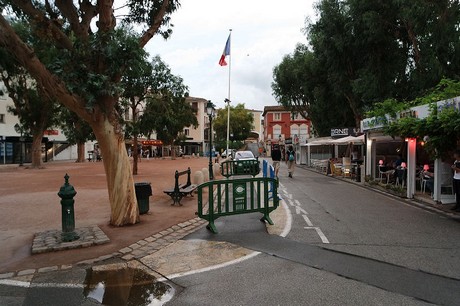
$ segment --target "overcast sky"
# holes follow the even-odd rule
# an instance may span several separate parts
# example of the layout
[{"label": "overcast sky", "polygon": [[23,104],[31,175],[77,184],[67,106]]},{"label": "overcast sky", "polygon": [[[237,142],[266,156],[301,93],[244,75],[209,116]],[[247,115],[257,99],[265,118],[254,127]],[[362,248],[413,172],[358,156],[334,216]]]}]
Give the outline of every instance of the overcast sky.
[{"label": "overcast sky", "polygon": [[273,67],[279,63],[284,55],[292,52],[297,43],[306,43],[306,39],[302,31],[306,18],[314,19],[313,0],[290,0],[286,1],[262,0],[200,0],[194,1],[184,0],[180,9],[172,15],[173,35],[166,41],[159,37],[152,39],[145,48],[152,56],[158,54],[171,67],[174,74],[182,76],[185,84],[189,86],[191,96],[200,97],[211,100],[220,108],[224,106],[224,100],[228,94],[228,66],[220,67],[218,63],[230,30],[232,29],[231,57],[232,62],[231,75],[231,97],[232,105],[245,102],[246,108],[263,110],[264,106],[277,104],[272,95],[271,85]]}]

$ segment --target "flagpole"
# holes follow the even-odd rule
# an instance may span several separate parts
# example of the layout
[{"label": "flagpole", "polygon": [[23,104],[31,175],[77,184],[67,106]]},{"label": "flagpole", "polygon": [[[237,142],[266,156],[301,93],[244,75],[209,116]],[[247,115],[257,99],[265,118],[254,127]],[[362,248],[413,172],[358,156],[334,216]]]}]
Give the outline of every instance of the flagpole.
[{"label": "flagpole", "polygon": [[[228,104],[227,109],[227,131],[226,150],[226,158],[228,158],[229,154],[229,144],[230,138],[229,140],[230,132],[230,111],[231,91],[231,62],[232,52],[229,52],[229,67],[228,86],[228,96],[226,100]],[[231,37],[232,29],[230,29],[229,39],[230,41],[230,50],[231,48]]]}]

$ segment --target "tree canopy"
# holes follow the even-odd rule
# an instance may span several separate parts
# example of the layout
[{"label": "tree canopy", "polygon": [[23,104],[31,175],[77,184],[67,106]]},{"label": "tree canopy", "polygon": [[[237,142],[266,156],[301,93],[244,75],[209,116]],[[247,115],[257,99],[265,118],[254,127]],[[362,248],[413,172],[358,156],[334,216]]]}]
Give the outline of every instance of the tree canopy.
[{"label": "tree canopy", "polygon": [[328,129],[339,123],[358,125],[364,114],[373,108],[375,103],[391,99],[402,101],[409,101],[424,95],[425,91],[439,83],[443,77],[458,80],[460,63],[457,59],[460,54],[460,4],[457,0],[435,1],[424,0],[408,1],[390,0],[386,1],[370,0],[321,0],[316,5],[318,17],[317,21],[306,24],[305,31],[310,46],[298,46],[292,54],[286,56],[274,70],[273,92],[279,102],[300,113],[299,107],[308,115],[319,134],[323,135],[327,133]]},{"label": "tree canopy", "polygon": [[145,107],[140,119],[139,127],[141,132],[145,135],[149,135],[155,130],[158,139],[163,141],[166,145],[172,145],[179,137],[185,127],[194,126],[198,126],[198,122],[196,117],[196,113],[190,104],[185,101],[188,94],[188,88],[183,82],[182,78],[173,74],[170,68],[159,56],[155,56],[151,62],[152,70],[151,83],[149,84]]},{"label": "tree canopy", "polygon": [[[249,110],[245,109],[245,105],[240,103],[235,106],[230,106],[230,134],[234,136],[231,138],[235,141],[243,141],[246,139],[253,128],[254,118],[252,114]],[[218,110],[217,116],[213,122],[213,128],[216,133],[216,141],[221,142],[226,142],[227,134],[227,122],[228,108],[226,107]]]},{"label": "tree canopy", "polygon": [[[2,12],[0,19],[0,46],[8,50],[36,81],[45,94],[75,113],[78,117],[88,123],[98,141],[106,174],[111,211],[110,221],[112,225],[120,226],[139,222],[139,214],[129,159],[126,153],[121,115],[118,108],[119,97],[124,89],[120,85],[122,77],[127,69],[139,62],[143,55],[143,48],[155,34],[167,37],[171,34],[171,14],[180,7],[179,0],[128,0],[120,3],[109,0],[54,1],[10,0],[0,0],[0,8]],[[48,62],[43,57],[48,55],[35,51],[33,45],[21,38],[11,25],[15,19],[22,19],[32,26],[32,35],[42,43],[54,47],[57,51],[52,61]]]}]

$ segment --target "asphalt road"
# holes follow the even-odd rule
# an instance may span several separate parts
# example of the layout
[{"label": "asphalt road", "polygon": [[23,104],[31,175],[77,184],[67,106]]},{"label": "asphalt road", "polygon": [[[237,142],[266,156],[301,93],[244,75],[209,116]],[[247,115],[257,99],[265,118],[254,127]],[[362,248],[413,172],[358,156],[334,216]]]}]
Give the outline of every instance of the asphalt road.
[{"label": "asphalt road", "polygon": [[212,235],[204,229],[187,238],[192,239],[211,239],[231,242],[262,253],[246,261],[220,269],[179,278],[174,280],[182,290],[168,305],[423,305],[427,303],[446,305],[460,305],[460,223],[436,214],[411,206],[410,202],[398,200],[355,185],[298,168],[293,179],[287,178],[286,170],[281,168],[281,195],[287,204],[293,217],[292,229],[286,238],[268,235],[257,214],[222,218],[215,223],[219,230],[219,235]]}]

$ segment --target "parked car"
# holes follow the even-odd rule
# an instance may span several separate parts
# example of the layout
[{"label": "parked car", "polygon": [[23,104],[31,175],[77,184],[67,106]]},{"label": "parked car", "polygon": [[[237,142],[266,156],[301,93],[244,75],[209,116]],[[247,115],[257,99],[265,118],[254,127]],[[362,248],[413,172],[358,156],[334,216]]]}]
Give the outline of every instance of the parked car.
[{"label": "parked car", "polygon": [[238,161],[239,160],[256,160],[255,156],[254,155],[251,151],[238,151],[235,153],[235,157],[234,159]]},{"label": "parked car", "polygon": [[[235,154],[236,150],[234,149],[230,149],[228,150],[231,157],[233,157]],[[227,150],[226,150],[222,152],[221,157],[223,158],[227,158]]]}]

